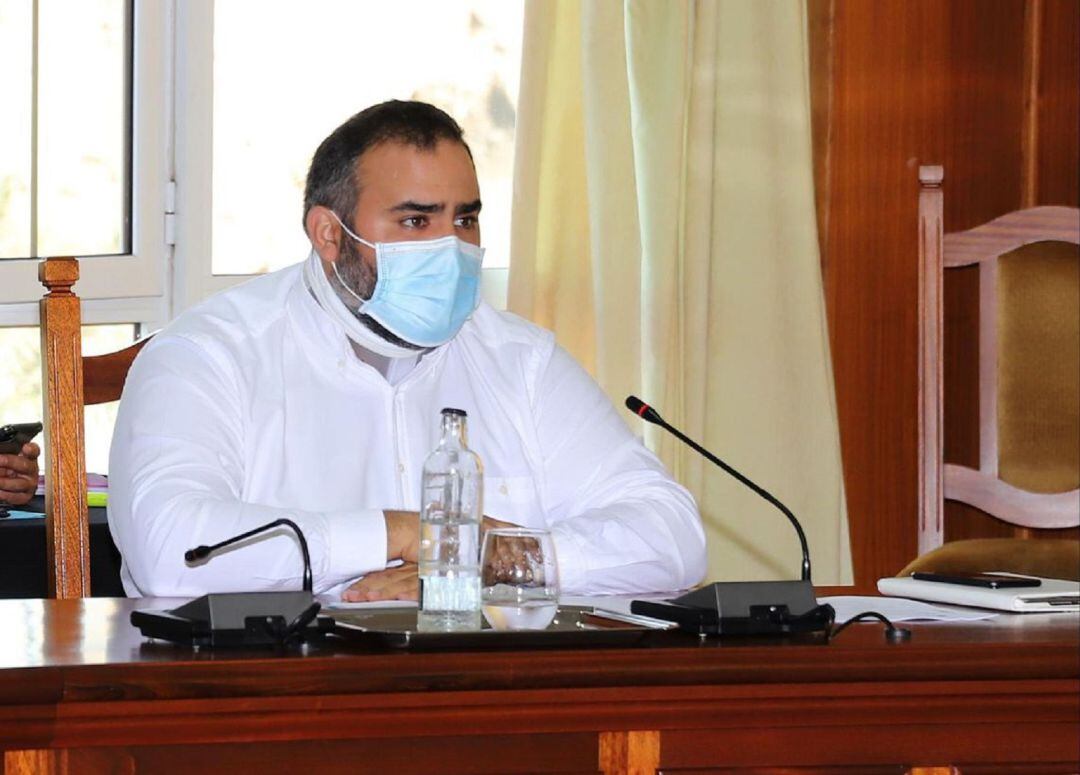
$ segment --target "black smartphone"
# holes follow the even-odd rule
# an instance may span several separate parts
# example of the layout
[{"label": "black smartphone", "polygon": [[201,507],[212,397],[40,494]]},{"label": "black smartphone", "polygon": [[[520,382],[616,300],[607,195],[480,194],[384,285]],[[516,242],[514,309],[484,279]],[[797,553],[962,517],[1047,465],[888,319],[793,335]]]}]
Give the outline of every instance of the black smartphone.
[{"label": "black smartphone", "polygon": [[5,425],[0,428],[0,454],[19,454],[24,444],[30,441],[42,431],[43,425],[39,422],[32,423],[21,423]]},{"label": "black smartphone", "polygon": [[1037,587],[1041,585],[1041,580],[1037,578],[1013,576],[1004,576],[984,573],[966,574],[944,574],[924,572],[913,572],[912,578],[920,580],[989,588],[994,589],[1017,588]]}]

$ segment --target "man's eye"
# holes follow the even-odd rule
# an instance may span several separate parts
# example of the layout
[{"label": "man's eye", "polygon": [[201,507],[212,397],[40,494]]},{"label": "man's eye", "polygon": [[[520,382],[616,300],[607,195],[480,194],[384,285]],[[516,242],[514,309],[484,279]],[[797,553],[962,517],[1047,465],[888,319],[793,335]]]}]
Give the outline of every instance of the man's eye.
[{"label": "man's eye", "polygon": [[427,218],[423,216],[414,216],[403,219],[400,223],[407,228],[422,228],[427,222]]},{"label": "man's eye", "polygon": [[457,227],[467,229],[474,229],[478,224],[478,216],[467,215],[465,216],[461,216],[456,219],[455,224]]}]

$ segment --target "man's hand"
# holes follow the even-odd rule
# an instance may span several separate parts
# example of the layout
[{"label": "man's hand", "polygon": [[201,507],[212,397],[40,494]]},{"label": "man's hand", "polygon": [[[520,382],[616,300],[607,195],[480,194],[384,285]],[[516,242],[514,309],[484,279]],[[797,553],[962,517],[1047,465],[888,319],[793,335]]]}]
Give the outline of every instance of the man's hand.
[{"label": "man's hand", "polygon": [[19,455],[0,455],[0,502],[16,506],[24,505],[32,498],[37,488],[39,471],[37,460],[40,453],[40,446],[31,442],[24,445]]},{"label": "man's hand", "polygon": [[392,600],[406,600],[417,601],[419,590],[417,567],[416,563],[406,563],[400,566],[370,573],[346,589],[342,594],[342,600],[349,602]]},{"label": "man's hand", "polygon": [[[346,589],[342,594],[342,600],[349,602],[388,600],[418,600],[419,588],[417,567],[419,548],[419,515],[415,512],[386,510],[384,514],[387,528],[387,561],[404,560],[404,565],[370,573]],[[519,527],[512,523],[484,517],[482,530],[506,527]]]},{"label": "man's hand", "polygon": [[[534,579],[533,574],[539,567],[541,575],[544,563],[541,557],[541,547],[536,538],[526,536],[522,537],[499,536],[488,543],[484,541],[484,551],[490,551],[483,559],[481,570],[483,587],[487,587],[502,583],[519,583],[523,581],[542,581],[542,575]],[[484,531],[500,528],[521,528],[518,525],[485,517]]]},{"label": "man's hand", "polygon": [[387,545],[387,561],[402,560],[409,564],[418,562],[419,540],[419,516],[418,512],[397,511],[385,510],[384,515],[386,523]]}]

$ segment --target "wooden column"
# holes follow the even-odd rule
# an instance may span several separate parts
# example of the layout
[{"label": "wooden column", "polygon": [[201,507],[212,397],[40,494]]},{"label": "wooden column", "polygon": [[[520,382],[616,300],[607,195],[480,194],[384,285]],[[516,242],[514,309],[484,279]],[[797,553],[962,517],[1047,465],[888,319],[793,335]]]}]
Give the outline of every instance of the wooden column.
[{"label": "wooden column", "polygon": [[47,565],[49,595],[61,599],[90,596],[88,513],[85,492],[85,471],[80,300],[71,290],[79,275],[78,262],[72,258],[48,258],[39,265],[39,278],[48,292],[40,303],[42,374],[45,416],[45,439],[49,450],[45,474]]},{"label": "wooden column", "polygon": [[656,731],[619,731],[615,732],[600,732],[599,737],[599,770],[606,775],[653,775],[659,771],[660,749],[660,733]]},{"label": "wooden column", "polygon": [[69,772],[67,758],[67,752],[63,750],[16,750],[4,752],[3,763],[3,775],[62,775]]}]

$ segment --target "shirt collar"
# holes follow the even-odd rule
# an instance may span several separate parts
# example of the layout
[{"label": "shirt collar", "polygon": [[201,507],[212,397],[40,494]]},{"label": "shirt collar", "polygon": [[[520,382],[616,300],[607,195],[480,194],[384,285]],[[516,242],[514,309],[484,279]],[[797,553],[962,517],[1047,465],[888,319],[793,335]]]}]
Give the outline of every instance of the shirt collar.
[{"label": "shirt collar", "polygon": [[349,339],[328,313],[323,309],[305,282],[302,272],[297,272],[297,281],[286,301],[290,317],[302,333],[310,358],[317,363],[330,364],[357,359],[373,369],[394,386],[407,376],[419,363],[426,351],[402,358],[390,358],[371,351]]}]

